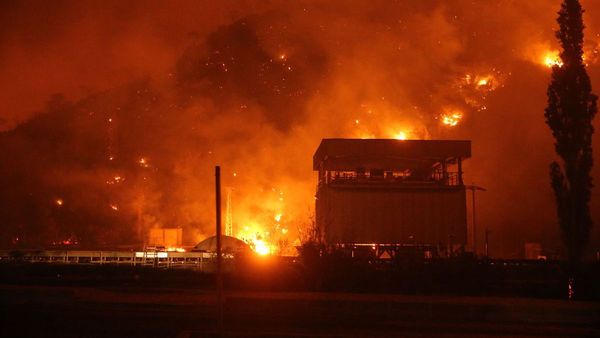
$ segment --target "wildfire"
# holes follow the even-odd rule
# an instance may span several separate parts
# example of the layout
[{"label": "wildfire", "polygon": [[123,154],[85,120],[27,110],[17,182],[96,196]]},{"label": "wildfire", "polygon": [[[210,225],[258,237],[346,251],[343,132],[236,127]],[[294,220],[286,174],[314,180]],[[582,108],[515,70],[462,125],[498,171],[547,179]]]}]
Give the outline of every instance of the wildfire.
[{"label": "wildfire", "polygon": [[501,72],[495,69],[492,69],[491,72],[485,75],[466,74],[459,82],[458,86],[461,91],[466,94],[471,90],[475,90],[478,92],[482,92],[486,93],[491,92],[498,88],[501,84],[502,80]]},{"label": "wildfire", "polygon": [[402,131],[398,132],[398,133],[394,135],[394,139],[401,140],[406,140],[407,138],[407,136],[405,132],[403,131]]},{"label": "wildfire", "polygon": [[441,120],[443,124],[448,126],[453,127],[459,124],[459,123],[463,117],[463,114],[459,112],[453,112],[449,113],[445,113],[441,115]]},{"label": "wildfire", "polygon": [[253,241],[254,247],[253,246],[254,251],[260,255],[267,255],[271,253],[271,250],[269,246],[262,240],[257,239]]},{"label": "wildfire", "polygon": [[[277,251],[275,246],[271,241],[271,233],[267,231],[260,231],[257,226],[249,227],[244,225],[243,231],[239,233],[236,237],[242,240],[248,244],[253,251],[260,255],[268,255],[273,253]],[[286,231],[280,231],[284,234],[287,233],[287,228]]]},{"label": "wildfire", "polygon": [[551,68],[555,66],[561,67],[563,66],[563,62],[561,58],[558,50],[552,50],[554,51],[549,51],[544,54],[543,59],[543,63],[546,67]]},{"label": "wildfire", "polygon": [[138,162],[140,166],[144,167],[148,167],[149,165],[148,161],[145,157],[141,157]]},{"label": "wildfire", "polygon": [[478,87],[487,86],[488,86],[490,82],[490,78],[482,78],[478,80],[477,85]]},{"label": "wildfire", "polygon": [[111,177],[113,178],[108,180],[105,182],[109,185],[117,184],[122,182],[126,179],[124,177],[117,175],[113,177]]},{"label": "wildfire", "polygon": [[589,66],[590,64],[594,64],[597,62],[600,52],[598,49],[598,45],[590,45],[592,46],[588,46],[584,47],[584,51],[582,57],[582,62],[583,62],[585,66]]}]

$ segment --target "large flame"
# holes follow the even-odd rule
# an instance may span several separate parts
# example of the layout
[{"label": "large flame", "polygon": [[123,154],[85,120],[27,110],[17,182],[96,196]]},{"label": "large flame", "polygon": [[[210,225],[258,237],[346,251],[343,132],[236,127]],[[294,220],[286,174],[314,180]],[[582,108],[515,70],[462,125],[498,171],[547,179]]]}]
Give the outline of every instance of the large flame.
[{"label": "large flame", "polygon": [[392,137],[396,138],[394,139],[401,140],[406,140],[407,138],[406,132],[402,131],[400,131]]},{"label": "large flame", "polygon": [[267,255],[271,253],[271,250],[269,245],[262,240],[255,240],[253,243],[253,247],[254,251],[260,255]]},{"label": "large flame", "polygon": [[557,66],[557,67],[561,67],[563,66],[563,62],[560,56],[560,54],[558,50],[554,50],[550,51],[547,51],[543,56],[543,63],[546,67],[551,68]]},{"label": "large flame", "polygon": [[444,125],[452,127],[456,126],[459,124],[463,117],[463,113],[456,111],[452,111],[454,112],[444,113],[441,116],[441,121]]}]

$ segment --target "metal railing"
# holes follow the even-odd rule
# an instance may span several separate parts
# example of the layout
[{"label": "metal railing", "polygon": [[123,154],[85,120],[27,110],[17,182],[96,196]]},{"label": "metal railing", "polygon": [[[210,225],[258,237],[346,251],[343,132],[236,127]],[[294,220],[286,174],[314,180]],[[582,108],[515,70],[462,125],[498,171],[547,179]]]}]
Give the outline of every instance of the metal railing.
[{"label": "metal railing", "polygon": [[207,272],[211,272],[215,270],[216,257],[214,253],[200,252],[175,252],[153,251],[110,251],[58,250],[12,251],[4,250],[0,252],[0,262],[17,262],[61,264],[116,265],[147,266],[170,268],[189,268]]}]

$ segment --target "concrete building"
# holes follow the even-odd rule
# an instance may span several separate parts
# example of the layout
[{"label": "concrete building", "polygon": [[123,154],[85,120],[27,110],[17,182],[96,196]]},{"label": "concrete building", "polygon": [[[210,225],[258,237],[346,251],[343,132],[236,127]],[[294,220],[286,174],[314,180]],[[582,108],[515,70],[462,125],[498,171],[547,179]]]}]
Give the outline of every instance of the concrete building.
[{"label": "concrete building", "polygon": [[368,139],[323,139],[313,158],[313,170],[318,171],[318,185],[316,197],[316,223],[323,241],[330,244],[380,244],[401,246],[406,245],[428,245],[447,248],[464,246],[467,241],[466,193],[462,175],[462,162],[471,156],[471,141]]}]

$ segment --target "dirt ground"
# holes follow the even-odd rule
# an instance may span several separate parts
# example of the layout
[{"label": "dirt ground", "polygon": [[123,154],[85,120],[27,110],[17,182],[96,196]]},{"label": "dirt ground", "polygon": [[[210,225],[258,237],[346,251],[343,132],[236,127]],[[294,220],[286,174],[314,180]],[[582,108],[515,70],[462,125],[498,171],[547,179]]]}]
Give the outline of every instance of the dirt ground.
[{"label": "dirt ground", "polygon": [[[499,337],[600,337],[600,303],[517,298],[438,296],[375,295],[367,294],[267,292],[227,292],[225,299],[223,336],[228,337]],[[2,337],[216,337],[216,297],[211,291],[185,288],[161,288],[54,286],[0,285]]]}]

